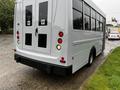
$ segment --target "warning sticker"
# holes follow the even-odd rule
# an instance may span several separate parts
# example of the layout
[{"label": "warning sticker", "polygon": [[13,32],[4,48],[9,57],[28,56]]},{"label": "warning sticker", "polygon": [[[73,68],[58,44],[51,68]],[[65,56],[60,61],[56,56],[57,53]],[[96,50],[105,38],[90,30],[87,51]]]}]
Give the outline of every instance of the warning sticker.
[{"label": "warning sticker", "polygon": [[41,19],[41,25],[45,25],[45,19]]}]

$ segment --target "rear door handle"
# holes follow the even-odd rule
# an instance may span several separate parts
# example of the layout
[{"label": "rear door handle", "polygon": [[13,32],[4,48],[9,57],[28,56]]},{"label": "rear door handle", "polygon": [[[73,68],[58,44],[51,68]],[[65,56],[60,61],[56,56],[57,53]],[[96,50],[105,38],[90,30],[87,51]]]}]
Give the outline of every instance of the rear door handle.
[{"label": "rear door handle", "polygon": [[38,28],[36,28],[35,32],[35,36],[37,36],[38,32]]}]

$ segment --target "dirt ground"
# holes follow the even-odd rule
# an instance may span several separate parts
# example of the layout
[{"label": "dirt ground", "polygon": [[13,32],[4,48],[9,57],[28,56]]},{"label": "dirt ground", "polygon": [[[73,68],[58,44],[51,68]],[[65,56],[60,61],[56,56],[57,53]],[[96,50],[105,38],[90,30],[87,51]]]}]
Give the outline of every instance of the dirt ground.
[{"label": "dirt ground", "polygon": [[13,36],[11,35],[0,35],[0,90],[80,90],[80,88],[82,84],[85,80],[89,78],[89,77],[104,60],[105,56],[113,49],[118,46],[120,46],[120,41],[106,41],[106,48],[104,54],[103,54],[98,57],[97,57],[95,61],[91,67],[84,67],[76,73],[74,75],[65,77],[57,76],[53,75],[49,75],[43,72],[32,68],[24,65],[18,64],[14,61],[14,51],[12,50],[14,47],[13,40]]}]

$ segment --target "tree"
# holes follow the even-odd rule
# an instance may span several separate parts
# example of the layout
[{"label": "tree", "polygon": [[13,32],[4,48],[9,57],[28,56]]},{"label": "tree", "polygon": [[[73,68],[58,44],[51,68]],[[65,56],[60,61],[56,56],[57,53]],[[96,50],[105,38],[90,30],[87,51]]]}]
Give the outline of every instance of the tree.
[{"label": "tree", "polygon": [[1,30],[8,30],[8,29],[13,27],[13,23],[14,11],[14,0],[0,0],[0,24]]}]

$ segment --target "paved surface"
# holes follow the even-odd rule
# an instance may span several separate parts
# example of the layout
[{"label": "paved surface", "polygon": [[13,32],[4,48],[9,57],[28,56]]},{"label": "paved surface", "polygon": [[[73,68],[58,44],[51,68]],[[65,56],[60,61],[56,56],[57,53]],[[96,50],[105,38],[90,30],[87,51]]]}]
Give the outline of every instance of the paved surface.
[{"label": "paved surface", "polygon": [[90,68],[86,67],[86,66],[73,75],[71,76],[63,77],[52,75],[48,75],[43,72],[20,64],[16,64],[15,60],[14,62],[14,56],[13,58],[14,53],[12,49],[13,49],[13,36],[9,35],[0,35],[0,90],[79,90],[80,88],[80,87],[85,80],[88,79],[88,78],[104,60],[105,56],[108,55],[109,52],[116,47],[120,45],[120,41],[106,41],[106,49],[104,53],[98,57],[97,58],[94,63]]}]

